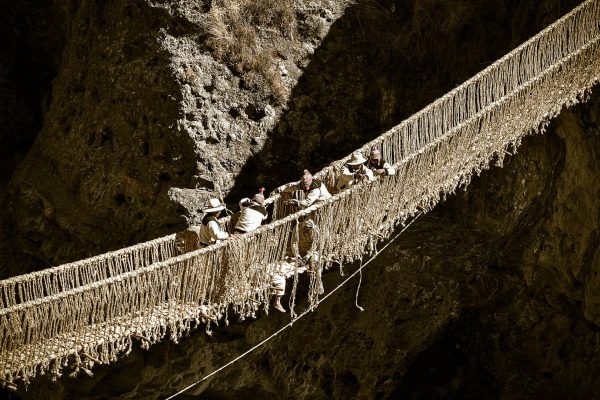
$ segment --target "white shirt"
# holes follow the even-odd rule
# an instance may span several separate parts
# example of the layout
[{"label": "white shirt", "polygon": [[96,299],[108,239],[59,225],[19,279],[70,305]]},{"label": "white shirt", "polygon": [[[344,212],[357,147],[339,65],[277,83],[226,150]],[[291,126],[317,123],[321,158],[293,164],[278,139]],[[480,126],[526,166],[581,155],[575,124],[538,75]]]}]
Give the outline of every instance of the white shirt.
[{"label": "white shirt", "polygon": [[396,171],[394,167],[389,164],[390,163],[383,161],[385,162],[381,163],[381,160],[373,161],[370,158],[366,165],[367,167],[373,171],[377,169],[381,169],[385,170],[385,175],[391,176],[396,174]]},{"label": "white shirt", "polygon": [[324,184],[314,180],[313,181],[308,191],[306,191],[300,186],[300,182],[294,183],[285,188],[282,192],[288,192],[303,191],[305,194],[305,199],[297,201],[301,208],[305,208],[310,206],[317,201],[323,201],[328,199],[332,197]]},{"label": "white shirt", "polygon": [[337,189],[339,190],[350,187],[355,184],[360,182],[359,176],[366,176],[369,181],[374,181],[374,176],[372,170],[368,168],[362,163],[356,170],[352,170],[350,166],[346,164],[343,168],[336,185]]},{"label": "white shirt", "polygon": [[204,245],[209,245],[220,242],[220,241],[229,237],[229,234],[222,229],[219,224],[214,217],[210,218],[209,216],[207,225],[204,224],[205,220],[204,219],[200,229],[199,238],[200,242]]},{"label": "white shirt", "polygon": [[[258,228],[262,223],[262,221],[267,220],[268,214],[265,207],[253,202],[247,198],[245,198],[240,201],[241,213],[235,228],[242,231],[246,232],[250,232]],[[250,204],[246,206],[244,204]]]}]

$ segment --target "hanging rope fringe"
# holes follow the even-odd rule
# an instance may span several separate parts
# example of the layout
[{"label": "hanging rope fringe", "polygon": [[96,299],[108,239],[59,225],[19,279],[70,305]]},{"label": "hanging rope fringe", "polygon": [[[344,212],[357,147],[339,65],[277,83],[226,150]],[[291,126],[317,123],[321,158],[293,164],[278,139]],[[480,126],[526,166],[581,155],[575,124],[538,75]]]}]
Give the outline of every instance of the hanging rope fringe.
[{"label": "hanging rope fringe", "polygon": [[[309,307],[287,324],[246,351],[202,378],[167,398],[166,400],[170,400],[174,398],[222,371],[247,356],[273,339],[288,328],[292,327],[295,322],[314,310]],[[325,300],[347,284],[357,273],[362,275],[362,269],[366,268],[376,257],[376,253],[365,263],[361,265],[358,269],[332,290],[324,296],[321,301]],[[380,251],[384,250],[392,243],[418,218],[421,214],[419,213],[397,234],[392,238],[388,242]]]},{"label": "hanging rope fringe", "polygon": [[[178,251],[174,235],[88,259],[0,281],[0,383],[21,380],[25,383],[38,374],[48,372],[55,375],[90,371],[94,364],[114,362],[119,354],[131,351],[133,340],[139,340],[146,348],[168,334],[174,342],[199,323],[229,323],[229,314],[250,319],[270,302],[272,267],[286,258],[299,221],[310,215],[319,228],[316,272],[312,272],[309,290],[309,310],[317,305],[322,291],[321,272],[334,264],[343,265],[360,260],[365,252],[371,253],[377,242],[388,237],[414,214],[428,211],[458,188],[464,187],[492,161],[501,165],[507,149],[516,149],[525,135],[544,131],[549,120],[558,114],[562,108],[583,101],[600,76],[600,0],[588,0],[543,31],[458,87],[360,149],[364,154],[373,146],[378,146],[386,159],[396,162],[397,174],[373,182],[355,185],[326,201],[290,215],[277,194],[267,201],[275,203],[276,211],[273,222],[254,231],[211,246],[183,254]],[[333,188],[343,160],[338,160],[316,174],[316,178]],[[290,304],[293,311],[298,277],[295,272],[293,295]]]}]

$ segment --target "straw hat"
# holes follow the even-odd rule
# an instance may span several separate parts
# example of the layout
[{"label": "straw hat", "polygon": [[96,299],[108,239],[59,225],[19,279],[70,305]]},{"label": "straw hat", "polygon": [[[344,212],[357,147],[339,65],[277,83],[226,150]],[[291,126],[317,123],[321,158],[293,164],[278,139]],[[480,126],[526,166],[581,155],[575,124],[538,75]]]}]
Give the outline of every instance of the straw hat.
[{"label": "straw hat", "polygon": [[364,163],[367,161],[363,156],[362,154],[358,152],[354,152],[351,157],[349,161],[346,163],[349,165],[359,165]]},{"label": "straw hat", "polygon": [[208,213],[220,211],[225,209],[225,206],[219,199],[215,198],[210,198],[205,208],[204,207],[202,211],[205,213]]}]

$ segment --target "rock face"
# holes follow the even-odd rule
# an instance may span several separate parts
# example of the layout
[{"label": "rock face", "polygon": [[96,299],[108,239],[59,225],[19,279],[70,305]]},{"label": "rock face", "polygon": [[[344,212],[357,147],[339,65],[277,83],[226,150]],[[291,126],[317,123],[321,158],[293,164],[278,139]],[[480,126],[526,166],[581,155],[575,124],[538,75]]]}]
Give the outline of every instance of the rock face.
[{"label": "rock face", "polygon": [[263,150],[250,159],[237,178],[232,194],[234,198],[247,190],[248,186],[259,184],[269,187],[285,181],[297,180],[303,169],[318,170],[333,160],[341,158],[406,118],[466,80],[553,21],[555,17],[578,2],[544,2],[547,7],[544,11],[533,2],[476,1],[467,3],[430,0],[405,2],[361,0],[346,9],[343,15],[334,22],[320,46],[316,49],[291,95],[287,108],[270,134]]},{"label": "rock face", "polygon": [[476,190],[469,190],[446,206],[450,216],[489,240],[487,263],[484,258],[477,266],[480,271],[499,280],[499,293],[482,308],[470,312],[460,328],[452,334],[463,341],[468,355],[490,376],[501,398],[593,398],[598,387],[594,377],[600,367],[600,361],[595,354],[598,338],[598,287],[597,274],[600,267],[600,247],[598,243],[600,178],[598,174],[597,159],[600,149],[599,123],[600,99],[597,87],[589,103],[563,112],[551,126],[550,135],[531,138],[503,171],[493,170],[483,176],[476,184]]},{"label": "rock face", "polygon": [[[3,263],[0,274],[5,276],[98,253],[164,235],[185,226],[185,208],[171,205],[167,193],[170,188],[202,189],[205,197],[224,194],[233,184],[234,177],[254,151],[262,145],[282,106],[282,98],[275,100],[268,90],[259,91],[242,81],[249,75],[236,73],[211,55],[207,37],[211,31],[210,6],[200,1],[187,4],[146,1],[118,1],[100,5],[85,1],[47,6],[61,10],[66,21],[64,50],[41,131],[35,143],[13,176],[4,196],[1,245]],[[280,90],[285,95],[287,87],[294,85],[300,72],[296,64],[310,51],[301,40],[291,40],[291,33],[268,51],[264,69],[268,72],[277,67]],[[343,10],[344,1],[324,1],[318,8],[298,8],[299,21],[326,8],[331,20]],[[318,30],[302,36],[318,43]],[[15,139],[13,131],[1,136],[5,143]],[[14,123],[24,125],[23,121],[16,119]]]},{"label": "rock face", "polygon": [[[161,10],[130,4],[115,4],[99,5],[84,1],[74,9],[59,73],[53,84],[52,100],[45,116],[44,126],[30,152],[13,177],[5,201],[4,235],[10,239],[12,248],[31,256],[41,265],[94,253],[107,247],[116,247],[145,238],[144,231],[165,232],[172,230],[178,220],[165,195],[170,185],[190,185],[195,159],[192,140],[165,124],[178,119],[178,85],[164,65],[169,63],[168,55],[160,46],[161,31],[142,28],[161,22]],[[101,237],[112,238],[106,243]]]},{"label": "rock face", "polygon": [[[63,17],[64,47],[41,131],[31,150],[14,175],[2,203],[0,250],[2,254],[1,277],[68,261],[154,238],[184,227],[184,215],[193,216],[198,212],[185,206],[198,203],[185,198],[178,206],[168,201],[168,189],[177,187],[192,196],[202,201],[213,195],[224,196],[233,204],[263,186],[270,188],[295,178],[305,167],[314,170],[350,151],[446,92],[570,9],[577,1],[548,1],[542,10],[532,1],[513,3],[482,0],[469,4],[432,0],[407,3],[362,1],[351,5],[342,0],[291,3],[263,0],[260,13],[248,0],[240,3],[258,25],[243,25],[233,16],[223,17],[230,1],[192,2],[117,1],[98,6],[87,2],[60,2],[47,6]],[[293,21],[287,21],[279,3],[291,9]],[[226,29],[232,23],[241,33]]]},{"label": "rock face", "polygon": [[[564,111],[550,126],[546,135],[527,137],[517,155],[506,159],[504,168],[493,167],[474,180],[466,192],[455,195],[428,215],[421,217],[364,271],[357,301],[365,309],[362,313],[354,304],[358,283],[356,279],[320,304],[316,310],[273,339],[266,346],[189,391],[183,398],[317,398],[492,398],[515,399],[538,398],[593,398],[599,387],[595,378],[600,371],[600,359],[596,350],[599,340],[595,288],[600,248],[592,232],[598,232],[598,209],[600,178],[597,168],[589,167],[600,151],[600,93],[596,90],[590,103]],[[112,366],[95,368],[95,377],[63,378],[53,383],[39,378],[22,397],[28,398],[164,398],[208,374],[268,336],[289,321],[287,314],[270,315],[254,320],[215,328],[211,337],[197,331],[177,344],[165,341],[147,351],[138,349]],[[324,283],[327,293],[341,282],[338,271],[326,272]],[[586,214],[585,222],[576,216]],[[301,285],[300,296],[307,289]]]},{"label": "rock face", "polygon": [[3,39],[0,45],[0,193],[4,191],[7,183],[16,167],[26,155],[42,126],[44,112],[49,106],[51,94],[51,83],[57,73],[64,48],[68,17],[68,11],[62,2],[39,2],[26,0],[18,2],[2,0],[0,4],[2,11],[0,18],[0,34]]},{"label": "rock face", "polygon": [[[66,21],[64,51],[41,132],[14,176],[4,200],[4,236],[18,254],[7,260],[22,260],[25,253],[39,265],[57,263],[178,230],[184,212],[169,204],[167,190],[191,211],[199,206],[198,193],[245,194],[260,184],[276,184],[294,177],[305,165],[315,168],[344,154],[447,91],[571,8],[576,1],[510,2],[484,0],[469,3],[428,0],[405,3],[361,1],[349,6],[340,2],[301,2],[293,35],[279,33],[270,45],[266,29],[255,48],[269,53],[280,83],[292,90],[281,97],[250,85],[252,68],[227,64],[210,43],[210,9],[226,2],[118,2],[55,3]],[[563,112],[550,126],[546,135],[528,138],[515,156],[507,159],[503,169],[492,168],[428,216],[421,217],[365,270],[357,300],[363,312],[354,305],[358,282],[354,280],[263,348],[189,391],[183,398],[504,398],[594,398],[598,392],[600,299],[599,201],[600,95],[597,87],[589,103]],[[288,315],[273,315],[214,329],[211,338],[198,330],[176,345],[165,340],[148,351],[137,349],[113,365],[96,367],[94,377],[62,378],[52,383],[42,376],[17,395],[26,398],[164,398],[203,377],[286,324]],[[324,275],[326,292],[342,281],[334,270]],[[274,79],[268,66],[257,79]],[[17,272],[5,267],[4,274]]]}]

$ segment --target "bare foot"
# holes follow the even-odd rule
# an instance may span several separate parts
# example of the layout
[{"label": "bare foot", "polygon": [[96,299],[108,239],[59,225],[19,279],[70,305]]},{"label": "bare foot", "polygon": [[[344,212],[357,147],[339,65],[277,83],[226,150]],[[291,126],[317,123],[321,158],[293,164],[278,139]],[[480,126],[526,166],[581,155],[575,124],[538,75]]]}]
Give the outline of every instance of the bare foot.
[{"label": "bare foot", "polygon": [[280,301],[279,297],[276,297],[273,303],[273,308],[274,308],[279,311],[283,313],[285,313],[287,312],[283,307],[280,302]]},{"label": "bare foot", "polygon": [[276,303],[273,307],[274,308],[279,311],[283,313],[284,313],[288,312],[283,308],[281,304]]}]

